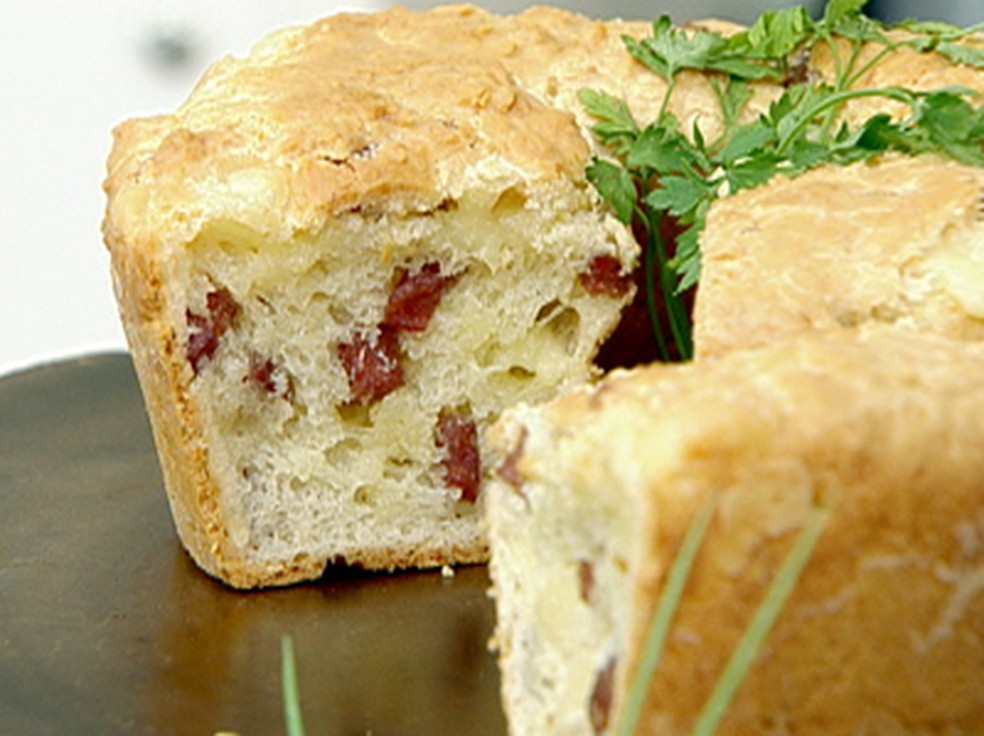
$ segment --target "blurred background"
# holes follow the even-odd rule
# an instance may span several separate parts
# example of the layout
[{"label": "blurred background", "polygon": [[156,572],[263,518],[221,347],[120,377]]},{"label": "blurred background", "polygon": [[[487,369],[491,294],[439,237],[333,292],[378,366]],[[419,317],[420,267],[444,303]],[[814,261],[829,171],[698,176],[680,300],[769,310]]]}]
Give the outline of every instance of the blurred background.
[{"label": "blurred background", "polygon": [[[0,190],[0,375],[63,357],[125,347],[108,276],[108,257],[101,243],[100,224],[104,202],[101,183],[113,125],[128,117],[169,110],[179,104],[208,63],[225,54],[241,55],[270,30],[307,21],[343,10],[372,11],[390,4],[382,0],[354,0],[340,4],[329,0],[169,0],[165,1],[105,0],[71,3],[60,0],[3,0],[0,10]],[[748,22],[763,10],[791,3],[763,0],[553,0],[557,4],[597,17],[652,18],[666,12],[679,22],[710,15]],[[869,13],[891,20],[913,17],[947,19],[964,25],[984,21],[984,0],[879,0],[868,5]],[[514,12],[534,4],[520,0],[487,0],[478,3],[498,12]],[[421,9],[437,3],[412,0],[405,5]],[[822,12],[823,0],[804,3],[815,13]]]}]

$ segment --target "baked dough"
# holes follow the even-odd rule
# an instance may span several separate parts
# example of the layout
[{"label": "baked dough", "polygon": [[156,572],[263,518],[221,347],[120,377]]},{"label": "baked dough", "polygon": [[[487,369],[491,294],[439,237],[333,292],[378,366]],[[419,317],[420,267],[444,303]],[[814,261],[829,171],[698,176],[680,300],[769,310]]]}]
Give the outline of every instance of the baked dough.
[{"label": "baked dough", "polygon": [[719,734],[978,734],[984,731],[984,388],[984,345],[873,325],[813,333],[715,359],[611,374],[596,387],[578,389],[543,406],[511,408],[494,429],[494,442],[506,461],[486,494],[504,705],[513,736],[612,733],[659,593],[686,528],[709,494],[719,493],[716,511],[689,579],[646,701],[638,733],[671,736],[689,733],[716,679],[811,508],[825,504],[830,516],[811,557],[727,712]]},{"label": "baked dough", "polygon": [[[586,86],[629,97],[640,120],[653,117],[666,86],[624,52],[622,34],[645,35],[648,23],[601,22],[547,7],[504,18],[465,5],[418,13],[399,8],[376,14],[345,14],[270,35],[244,59],[226,58],[212,67],[177,111],[120,124],[108,165],[105,228],[122,318],[148,408],[178,534],[204,570],[237,587],[282,584],[315,577],[332,561],[376,569],[485,561],[487,551],[475,503],[486,446],[483,430],[505,404],[543,399],[598,374],[591,360],[630,299],[639,246],[599,201],[583,173],[595,147],[577,93]],[[707,80],[694,73],[678,87],[674,109],[682,120],[714,130],[716,101]]]},{"label": "baked dough", "polygon": [[794,179],[777,178],[767,186],[741,192],[714,204],[702,237],[702,276],[694,311],[694,341],[698,359],[785,339],[802,332],[874,322],[912,330],[934,332],[966,341],[984,341],[984,170],[929,156],[884,158],[876,163],[816,169]]},{"label": "baked dough", "polygon": [[[626,54],[621,36],[648,34],[647,22],[596,21],[547,7],[504,18],[466,5],[418,13],[399,8],[376,14],[345,14],[269,36],[244,59],[226,58],[212,67],[177,111],[120,124],[108,164],[105,231],[122,318],[151,419],[175,524],[183,543],[203,569],[240,588],[316,578],[331,561],[382,569],[483,561],[488,554],[476,504],[488,450],[483,431],[506,405],[539,401],[598,375],[591,361],[633,295],[628,275],[638,262],[638,246],[585,182],[584,166],[597,151],[576,94],[587,87],[625,98],[639,121],[653,119],[666,85]],[[727,284],[718,297],[711,242],[706,291],[697,307],[697,350],[742,340],[754,318],[735,326],[726,321],[733,297]],[[684,129],[716,134],[718,102],[707,77],[684,71],[670,105]],[[974,83],[930,55],[903,56],[880,84],[917,78],[926,83]],[[777,85],[757,84],[746,115],[754,115],[781,91]],[[726,214],[712,214],[711,235],[732,229]],[[822,54],[811,62],[817,75],[826,73]],[[709,21],[706,25],[728,33],[736,27]],[[965,197],[972,176],[960,172]]]},{"label": "baked dough", "polygon": [[173,113],[128,121],[117,127],[106,186],[108,204],[104,226],[122,318],[150,416],[177,531],[193,558],[207,571],[236,587],[282,584],[315,577],[332,561],[376,569],[484,561],[488,554],[476,503],[485,453],[484,428],[507,405],[521,399],[536,401],[597,375],[592,358],[630,298],[638,248],[628,233],[600,203],[583,175],[592,144],[570,110],[553,101],[575,99],[575,81],[621,78],[629,65],[617,34],[629,26],[609,26],[559,11],[539,10],[509,21],[466,6],[419,13],[398,9],[374,15],[344,15],[270,36],[245,59],[224,59],[211,68],[182,106]]}]

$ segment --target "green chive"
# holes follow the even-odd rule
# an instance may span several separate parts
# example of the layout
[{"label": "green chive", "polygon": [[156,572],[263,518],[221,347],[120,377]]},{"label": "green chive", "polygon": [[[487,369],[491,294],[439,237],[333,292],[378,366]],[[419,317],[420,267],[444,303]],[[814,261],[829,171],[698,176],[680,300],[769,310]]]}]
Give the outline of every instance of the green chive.
[{"label": "green chive", "polygon": [[734,695],[755,659],[762,645],[811,556],[815,545],[822,533],[829,518],[829,509],[824,506],[815,506],[811,511],[765,595],[715,686],[692,732],[692,736],[711,736],[717,729],[727,710]]},{"label": "green chive", "polygon": [[629,689],[616,732],[617,736],[628,736],[635,730],[649,687],[649,683],[658,666],[665,641],[688,578],[717,506],[718,494],[709,494],[688,527],[679,551],[675,557],[668,573],[667,580],[659,599],[645,642],[642,657]]},{"label": "green chive", "polygon": [[304,736],[304,729],[300,707],[299,691],[292,639],[288,634],[281,637],[281,669],[282,691],[286,732],[287,736]]}]

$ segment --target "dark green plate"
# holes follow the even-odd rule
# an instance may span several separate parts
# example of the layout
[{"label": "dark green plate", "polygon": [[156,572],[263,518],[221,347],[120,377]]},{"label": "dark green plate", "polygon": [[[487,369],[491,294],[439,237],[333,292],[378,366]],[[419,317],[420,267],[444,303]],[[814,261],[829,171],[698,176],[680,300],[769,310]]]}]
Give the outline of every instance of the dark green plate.
[{"label": "dark green plate", "polygon": [[485,568],[459,568],[451,578],[436,572],[392,575],[339,574],[305,586],[249,593],[233,592],[200,572],[183,552],[173,531],[147,421],[129,358],[119,353],[57,363],[0,379],[0,733],[27,736],[50,734],[172,734],[209,736],[225,730],[246,736],[284,733],[280,687],[280,641],[284,634],[293,636],[307,736],[414,736],[503,734],[505,727],[498,700],[498,675],[487,645],[494,624]]}]

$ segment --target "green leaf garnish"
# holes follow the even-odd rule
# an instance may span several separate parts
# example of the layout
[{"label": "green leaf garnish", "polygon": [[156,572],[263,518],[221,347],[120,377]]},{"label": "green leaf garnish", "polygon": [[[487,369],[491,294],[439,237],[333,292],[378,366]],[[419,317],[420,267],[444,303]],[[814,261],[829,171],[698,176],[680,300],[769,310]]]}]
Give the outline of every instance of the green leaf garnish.
[{"label": "green leaf garnish", "polygon": [[667,174],[660,179],[660,187],[649,192],[643,201],[652,208],[665,211],[672,215],[680,216],[691,212],[709,195],[709,184],[702,179],[693,175]]},{"label": "green leaf garnish", "polygon": [[673,26],[670,18],[664,15],[652,24],[652,36],[640,40],[627,36],[623,39],[629,52],[646,66],[667,80],[672,82],[678,72],[685,69],[722,72],[743,79],[761,79],[777,76],[776,69],[758,64],[744,49],[718,33],[700,29],[688,31]]},{"label": "green leaf garnish", "polygon": [[836,24],[846,19],[855,19],[860,15],[865,5],[867,5],[867,0],[829,0],[825,8],[823,19],[826,24]]},{"label": "green leaf garnish", "polygon": [[948,41],[943,41],[933,47],[933,50],[949,59],[951,62],[964,64],[978,68],[984,68],[984,49],[980,48],[963,45]]},{"label": "green leaf garnish", "polygon": [[[649,38],[623,38],[628,52],[667,83],[656,119],[643,125],[633,118],[625,101],[600,91],[582,90],[580,100],[596,121],[592,131],[611,157],[591,161],[587,177],[624,223],[630,224],[642,242],[647,306],[659,355],[664,360],[686,360],[692,356],[692,328],[686,295],[700,282],[700,237],[709,208],[720,197],[765,184],[778,175],[795,176],[817,166],[854,164],[891,151],[912,155],[934,153],[968,165],[984,166],[984,108],[970,90],[948,88],[923,92],[898,87],[865,88],[858,81],[900,46],[939,54],[954,62],[984,69],[984,48],[961,42],[984,25],[963,29],[944,23],[908,22],[900,25],[909,35],[889,39],[885,26],[861,13],[865,0],[831,0],[815,22],[801,6],[765,12],[746,30],[729,37],[708,30],[675,28],[667,15],[655,20]],[[669,109],[679,74],[686,69],[705,74],[718,102],[722,131],[715,141],[706,141],[696,126],[687,136]],[[852,127],[839,122],[840,112],[849,101],[866,97],[900,102],[909,112],[894,119],[880,112]],[[743,123],[755,80],[781,80],[785,87],[763,115]],[[831,82],[810,81],[802,63],[819,44],[826,45],[833,57],[835,77]],[[882,48],[861,63],[861,47],[873,41]],[[677,231],[675,243],[665,241],[663,232]]]},{"label": "green leaf garnish", "polygon": [[802,45],[809,37],[814,24],[803,6],[794,6],[784,9],[764,12],[748,30],[735,35],[729,42],[733,48],[750,56],[766,59],[778,59],[790,55]]},{"label": "green leaf garnish", "polygon": [[984,166],[984,107],[973,108],[960,91],[942,90],[920,96],[916,104],[913,125],[917,135],[915,146],[929,150],[939,150],[959,162],[976,166]]},{"label": "green leaf garnish", "polygon": [[304,729],[300,705],[299,689],[292,637],[285,635],[281,639],[281,672],[282,696],[284,711],[286,736],[304,736]]},{"label": "green leaf garnish", "polygon": [[640,132],[626,153],[625,162],[629,171],[669,171],[680,172],[688,170],[693,171],[701,165],[703,159],[700,154],[700,149],[694,146],[677,128],[677,122],[672,116],[668,116],[661,127],[649,126]]},{"label": "green leaf garnish", "polygon": [[733,164],[747,157],[751,157],[775,142],[776,130],[766,119],[762,118],[749,124],[737,128],[720,152],[718,157],[722,164]]},{"label": "green leaf garnish", "polygon": [[608,94],[589,89],[584,89],[579,92],[579,100],[587,112],[597,120],[593,132],[604,145],[619,155],[624,154],[630,144],[639,135],[639,128],[625,102]]},{"label": "green leaf garnish", "polygon": [[619,219],[626,224],[632,221],[637,196],[634,183],[630,174],[625,170],[606,161],[599,160],[592,163],[588,168],[586,174],[589,181],[593,184],[600,194],[614,209]]},{"label": "green leaf garnish", "polygon": [[700,274],[700,257],[699,240],[703,225],[703,215],[693,224],[677,236],[676,250],[673,258],[668,261],[668,266],[679,278],[677,292],[682,293],[697,285]]},{"label": "green leaf garnish", "polygon": [[952,35],[962,36],[966,32],[961,27],[947,22],[931,20],[921,20],[909,19],[898,23],[896,27],[918,34],[930,36],[941,36],[948,37]]}]

